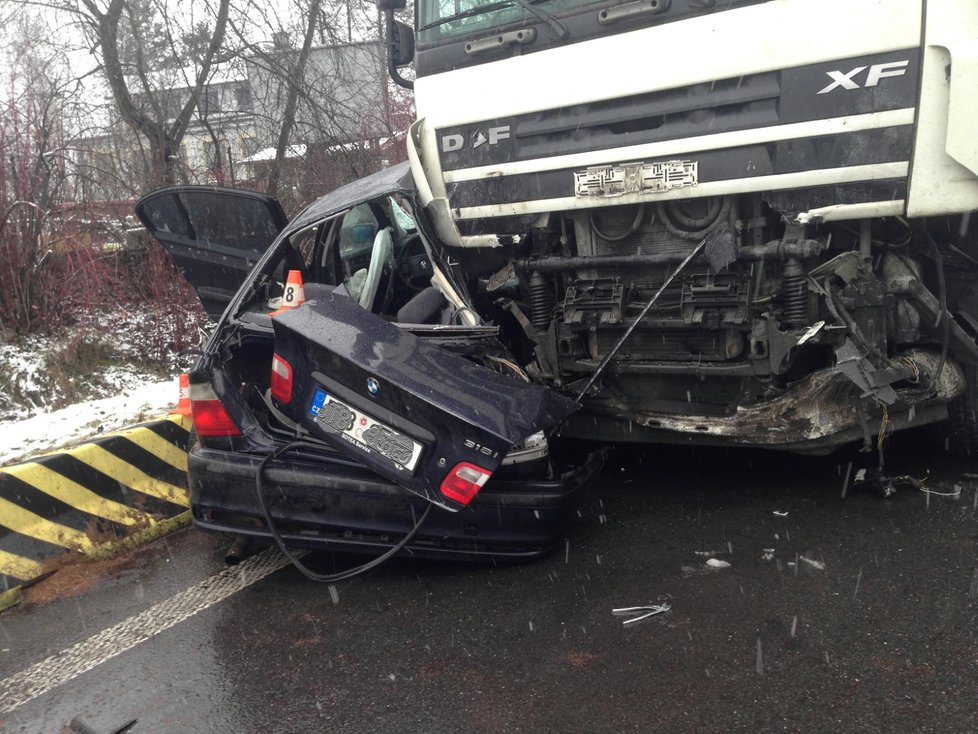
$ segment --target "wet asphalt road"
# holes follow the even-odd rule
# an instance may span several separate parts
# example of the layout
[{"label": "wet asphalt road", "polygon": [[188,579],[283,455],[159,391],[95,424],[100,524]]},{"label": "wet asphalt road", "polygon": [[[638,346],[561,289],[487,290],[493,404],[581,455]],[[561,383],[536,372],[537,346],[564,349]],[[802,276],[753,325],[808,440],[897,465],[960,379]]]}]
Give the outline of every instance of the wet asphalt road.
[{"label": "wet asphalt road", "polygon": [[[280,570],[166,631],[0,717],[0,732],[58,732],[76,715],[100,733],[137,719],[130,732],[841,732],[978,731],[978,550],[978,480],[967,477],[978,466],[949,460],[914,436],[890,447],[890,472],[924,477],[933,492],[961,491],[957,498],[904,489],[889,499],[851,487],[841,496],[847,456],[817,459],[699,450],[618,451],[600,480],[578,497],[565,544],[542,561],[516,566],[469,566],[400,561],[332,588],[307,581],[292,568]],[[26,604],[0,616],[0,680],[125,619],[221,570],[225,539],[186,530],[135,554],[128,568],[102,579],[86,594],[43,605]],[[629,628],[611,609],[650,603],[670,603],[671,611]],[[704,564],[711,557],[731,564],[713,571]],[[318,559],[322,571],[347,559]]]}]

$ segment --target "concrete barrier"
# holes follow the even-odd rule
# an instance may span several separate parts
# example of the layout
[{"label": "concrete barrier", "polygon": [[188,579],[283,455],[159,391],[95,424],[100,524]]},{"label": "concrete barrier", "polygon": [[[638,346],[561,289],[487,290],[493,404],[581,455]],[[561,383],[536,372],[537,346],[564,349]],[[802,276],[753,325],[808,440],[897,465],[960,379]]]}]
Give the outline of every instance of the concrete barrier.
[{"label": "concrete barrier", "polygon": [[39,576],[59,558],[71,553],[93,558],[107,557],[126,547],[154,538],[190,521],[186,476],[188,447],[191,418],[175,415],[113,433],[70,449],[41,456],[22,463],[0,468],[0,610],[4,607],[3,594]]}]

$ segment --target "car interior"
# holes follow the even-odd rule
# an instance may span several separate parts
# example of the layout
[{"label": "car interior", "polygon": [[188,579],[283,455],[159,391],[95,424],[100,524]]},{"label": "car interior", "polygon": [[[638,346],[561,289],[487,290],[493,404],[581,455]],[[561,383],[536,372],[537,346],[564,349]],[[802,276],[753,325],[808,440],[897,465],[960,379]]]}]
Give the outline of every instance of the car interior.
[{"label": "car interior", "polygon": [[275,311],[279,306],[289,270],[299,270],[302,274],[305,299],[309,301],[331,294],[350,297],[366,309],[390,321],[415,324],[450,324],[453,312],[443,294],[431,284],[433,267],[421,237],[407,209],[408,203],[399,204],[390,196],[360,204],[343,213],[293,233],[280,249],[280,258],[268,268],[270,275],[254,300],[245,307],[249,311]]}]

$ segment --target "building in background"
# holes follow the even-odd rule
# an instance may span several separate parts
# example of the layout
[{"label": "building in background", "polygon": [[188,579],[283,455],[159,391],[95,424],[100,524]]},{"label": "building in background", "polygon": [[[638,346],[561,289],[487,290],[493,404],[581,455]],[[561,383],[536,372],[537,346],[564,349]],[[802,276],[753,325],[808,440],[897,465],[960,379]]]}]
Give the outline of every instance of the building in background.
[{"label": "building in background", "polygon": [[[404,138],[410,115],[393,113],[385,67],[386,48],[379,42],[359,42],[311,48],[303,78],[299,82],[299,95],[283,160],[280,193],[298,204],[405,157]],[[275,156],[287,110],[288,82],[298,51],[280,43],[272,49],[215,67],[179,147],[180,171],[187,183],[206,183],[262,189]],[[80,195],[89,200],[114,200],[130,198],[142,192],[131,190],[148,151],[146,143],[119,122],[106,126],[107,133],[76,139],[74,160],[82,171]],[[160,105],[168,122],[172,122],[192,94],[195,69],[163,69],[147,82],[155,92],[136,97],[137,104]]]}]

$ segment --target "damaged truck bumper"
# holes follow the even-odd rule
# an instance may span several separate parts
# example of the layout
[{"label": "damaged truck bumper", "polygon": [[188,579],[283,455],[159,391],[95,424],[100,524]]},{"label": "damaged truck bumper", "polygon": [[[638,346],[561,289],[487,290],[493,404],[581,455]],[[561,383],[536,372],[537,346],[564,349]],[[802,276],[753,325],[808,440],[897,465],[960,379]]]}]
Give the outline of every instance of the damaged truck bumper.
[{"label": "damaged truck bumper", "polygon": [[595,401],[589,405],[590,413],[585,416],[572,416],[562,431],[563,436],[587,436],[598,429],[606,434],[615,430],[617,441],[655,441],[660,443],[759,447],[814,455],[825,454],[848,443],[861,442],[868,446],[883,428],[897,430],[937,422],[947,417],[947,403],[965,392],[966,382],[961,366],[953,360],[942,361],[937,353],[914,349],[906,356],[920,376],[918,385],[894,390],[895,400],[888,404],[869,391],[864,391],[836,367],[814,372],[775,396],[723,415],[688,415],[632,412],[623,404]]}]

